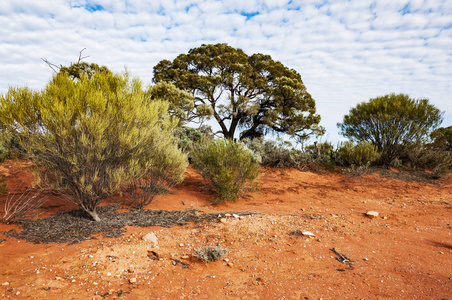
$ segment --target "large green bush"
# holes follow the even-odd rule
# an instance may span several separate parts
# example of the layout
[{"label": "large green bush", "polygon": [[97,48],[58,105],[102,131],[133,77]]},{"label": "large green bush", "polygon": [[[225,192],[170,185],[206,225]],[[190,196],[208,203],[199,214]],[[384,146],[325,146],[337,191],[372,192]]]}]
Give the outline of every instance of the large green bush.
[{"label": "large green bush", "polygon": [[210,184],[212,189],[217,195],[215,202],[219,203],[225,200],[236,200],[252,183],[258,177],[260,167],[258,162],[253,159],[253,153],[245,147],[243,143],[238,143],[228,140],[218,139],[212,140],[204,141],[196,145],[194,151],[192,151],[193,166]]},{"label": "large green bush", "polygon": [[[79,77],[72,77],[66,72],[59,72],[47,85],[43,91],[33,91],[28,88],[10,88],[7,94],[0,97],[0,121],[13,136],[17,138],[27,155],[31,159],[40,167],[42,183],[48,184],[64,195],[69,200],[83,208],[94,220],[100,221],[96,208],[104,198],[117,192],[122,184],[145,174],[151,167],[159,166],[160,156],[167,152],[177,152],[176,142],[166,142],[167,138],[171,135],[176,123],[167,114],[168,106],[165,102],[147,100],[141,82],[137,79],[130,79],[127,74],[121,75],[108,72],[94,72],[90,77],[82,72]],[[154,149],[159,149],[163,154],[155,155]]]},{"label": "large green bush", "polygon": [[410,145],[426,143],[431,132],[441,124],[442,120],[442,114],[440,110],[433,105],[426,99],[415,100],[404,94],[390,94],[384,96],[375,98],[359,104],[350,110],[349,114],[344,116],[343,122],[338,124],[342,135],[356,142],[369,142],[376,146],[382,154],[381,159],[383,163],[388,164],[395,159],[400,157],[406,151],[406,147]]}]

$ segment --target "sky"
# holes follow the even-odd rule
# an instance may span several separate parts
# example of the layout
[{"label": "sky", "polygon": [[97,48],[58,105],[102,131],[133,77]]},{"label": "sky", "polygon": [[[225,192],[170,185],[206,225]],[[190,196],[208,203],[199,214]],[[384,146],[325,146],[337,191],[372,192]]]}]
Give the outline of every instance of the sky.
[{"label": "sky", "polygon": [[299,72],[308,91],[316,101],[317,110],[322,118],[321,125],[326,128],[326,135],[321,139],[335,143],[343,139],[336,125],[357,104],[389,93],[404,93],[415,99],[427,99],[444,113],[443,127],[452,126],[452,1],[448,0],[305,0],[205,0],[0,0],[0,93],[5,94],[9,86],[26,86],[37,89],[43,88],[52,75],[52,70],[40,59],[45,58],[56,65],[67,65],[78,60],[80,50],[84,48],[85,61],[105,65],[112,70],[120,72],[126,67],[132,75],[139,77],[146,84],[151,84],[153,68],[162,58],[172,60],[178,55],[203,44],[225,43],[244,50],[248,54],[259,53],[268,54],[288,67]]}]

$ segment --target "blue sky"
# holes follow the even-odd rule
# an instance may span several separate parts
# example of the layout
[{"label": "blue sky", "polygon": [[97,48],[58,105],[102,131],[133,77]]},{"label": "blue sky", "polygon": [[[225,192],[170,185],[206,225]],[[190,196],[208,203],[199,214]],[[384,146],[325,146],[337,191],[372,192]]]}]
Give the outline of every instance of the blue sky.
[{"label": "blue sky", "polygon": [[118,72],[127,67],[132,74],[139,77],[146,83],[151,83],[153,67],[162,59],[170,59],[204,43],[226,43],[242,49],[248,54],[259,53],[270,54],[274,59],[299,72],[308,90],[316,101],[318,111],[322,117],[322,125],[328,130],[325,139],[335,142],[340,139],[336,125],[351,108],[360,102],[389,93],[405,93],[414,98],[427,98],[446,114],[442,126],[452,126],[452,1],[440,0],[380,0],[376,1],[294,0],[223,0],[176,0],[145,1],[135,0],[1,0],[0,5],[0,93],[5,93],[9,86],[43,87],[53,73],[41,60],[42,56],[57,64],[67,65],[76,60],[81,49],[86,48],[87,61],[104,65]]}]

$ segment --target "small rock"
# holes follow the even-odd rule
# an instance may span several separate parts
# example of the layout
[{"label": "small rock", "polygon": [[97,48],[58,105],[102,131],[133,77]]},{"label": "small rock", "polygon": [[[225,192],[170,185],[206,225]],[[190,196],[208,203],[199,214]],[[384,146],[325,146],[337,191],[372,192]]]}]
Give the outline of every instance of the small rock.
[{"label": "small rock", "polygon": [[366,213],[366,217],[367,216],[371,218],[375,218],[378,217],[379,213],[375,211],[369,211]]},{"label": "small rock", "polygon": [[309,231],[303,231],[302,234],[304,236],[314,237],[315,235],[315,234]]},{"label": "small rock", "polygon": [[185,245],[182,243],[180,243],[179,246],[182,247]]},{"label": "small rock", "polygon": [[243,216],[239,216],[239,220],[244,220],[246,218]]},{"label": "small rock", "polygon": [[305,209],[303,208],[299,209],[302,211],[305,211]]},{"label": "small rock", "polygon": [[388,218],[389,217],[385,216],[381,219],[387,220]]},{"label": "small rock", "polygon": [[97,282],[93,282],[93,285],[98,285],[98,283]]},{"label": "small rock", "polygon": [[226,212],[225,217],[231,217],[231,214],[227,213]]},{"label": "small rock", "polygon": [[239,217],[239,215],[235,214],[231,215],[236,219],[240,218]]},{"label": "small rock", "polygon": [[2,286],[8,286],[9,284],[9,282],[6,282],[2,283]]},{"label": "small rock", "polygon": [[180,257],[183,259],[187,259],[190,257],[187,255],[185,255]]},{"label": "small rock", "polygon": [[363,258],[363,261],[368,261],[368,258]]},{"label": "small rock", "polygon": [[129,281],[129,283],[133,284],[131,283],[136,283],[137,281],[137,279],[135,278],[130,278]]},{"label": "small rock", "polygon": [[152,243],[155,245],[153,246],[158,246],[158,239],[154,233],[152,232],[147,234],[142,238],[142,239],[150,243]]},{"label": "small rock", "polygon": [[233,265],[233,263],[229,262],[228,261],[227,266],[232,267]]},{"label": "small rock", "polygon": [[227,219],[225,218],[220,218],[220,222],[222,223],[226,223],[227,221]]}]

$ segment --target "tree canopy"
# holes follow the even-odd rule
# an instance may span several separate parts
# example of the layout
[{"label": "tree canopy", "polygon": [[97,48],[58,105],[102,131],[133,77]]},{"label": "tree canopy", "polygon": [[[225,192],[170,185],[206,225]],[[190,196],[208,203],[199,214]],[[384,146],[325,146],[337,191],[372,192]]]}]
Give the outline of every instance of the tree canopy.
[{"label": "tree canopy", "polygon": [[275,61],[268,55],[256,54],[249,56],[240,49],[234,48],[225,44],[208,44],[191,50],[186,54],[181,54],[172,61],[162,60],[154,68],[154,82],[167,82],[172,83],[178,88],[189,92],[193,97],[191,106],[187,105],[182,109],[186,110],[185,122],[193,121],[200,122],[207,118],[213,117],[218,123],[225,138],[233,138],[238,127],[244,129],[240,138],[261,136],[267,132],[285,133],[302,138],[314,133],[320,134],[324,131],[319,125],[320,117],[316,112],[315,101],[307,91],[299,73],[284,66],[281,62]]},{"label": "tree canopy", "polygon": [[342,135],[349,138],[354,141],[359,142],[365,141],[374,144],[383,155],[382,157],[387,163],[401,155],[400,151],[405,146],[420,143],[425,143],[431,132],[441,124],[443,115],[438,108],[429,103],[429,99],[423,99],[415,100],[404,94],[389,94],[384,96],[371,99],[367,102],[362,102],[355,107],[349,110],[349,114],[344,116],[343,122],[338,124]]}]

